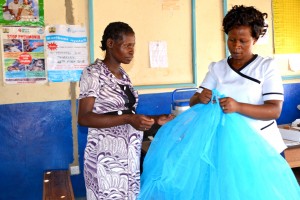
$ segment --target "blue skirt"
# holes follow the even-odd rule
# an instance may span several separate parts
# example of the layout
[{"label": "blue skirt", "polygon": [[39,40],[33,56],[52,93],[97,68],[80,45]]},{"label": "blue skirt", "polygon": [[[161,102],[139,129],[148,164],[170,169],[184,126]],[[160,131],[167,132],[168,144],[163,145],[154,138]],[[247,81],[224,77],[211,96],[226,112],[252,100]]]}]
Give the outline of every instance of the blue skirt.
[{"label": "blue skirt", "polygon": [[155,136],[144,160],[143,168],[143,172],[141,176],[141,190],[138,199],[143,200],[300,200],[300,190],[296,179],[290,167],[284,158],[272,147],[255,131],[244,120],[242,116],[236,113],[224,114],[218,103],[211,103],[207,104],[198,104],[192,107],[161,127]]}]

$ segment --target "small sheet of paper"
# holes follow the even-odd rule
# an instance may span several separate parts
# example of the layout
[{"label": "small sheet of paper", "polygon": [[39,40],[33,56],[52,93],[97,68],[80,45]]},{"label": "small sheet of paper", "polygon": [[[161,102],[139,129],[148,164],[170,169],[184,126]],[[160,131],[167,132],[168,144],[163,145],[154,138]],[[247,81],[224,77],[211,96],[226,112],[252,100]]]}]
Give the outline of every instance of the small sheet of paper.
[{"label": "small sheet of paper", "polygon": [[300,130],[300,126],[297,125],[300,125],[300,119],[296,119],[296,120],[292,122],[291,126],[292,128]]},{"label": "small sheet of paper", "polygon": [[279,130],[283,139],[286,140],[288,140],[296,142],[300,142],[300,131],[296,130],[286,129],[279,128]]},{"label": "small sheet of paper", "polygon": [[149,44],[150,67],[153,68],[167,68],[168,66],[167,48],[167,42],[165,41],[151,41]]},{"label": "small sheet of paper", "polygon": [[289,66],[290,70],[295,71],[300,71],[300,54],[292,54],[290,55],[289,56]]}]

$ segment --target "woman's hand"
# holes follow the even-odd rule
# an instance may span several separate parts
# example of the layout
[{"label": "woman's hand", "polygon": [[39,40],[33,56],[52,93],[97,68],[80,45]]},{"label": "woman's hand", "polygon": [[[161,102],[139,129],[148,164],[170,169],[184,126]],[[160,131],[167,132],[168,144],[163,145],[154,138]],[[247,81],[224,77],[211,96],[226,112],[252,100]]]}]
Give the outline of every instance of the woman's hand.
[{"label": "woman's hand", "polygon": [[162,125],[173,119],[174,119],[175,115],[171,114],[167,115],[168,114],[164,114],[159,116],[158,117],[156,121],[157,124]]},{"label": "woman's hand", "polygon": [[84,126],[96,128],[107,128],[120,125],[129,124],[135,128],[135,129],[143,131],[150,129],[153,124],[154,124],[155,120],[152,118],[144,115],[134,114],[113,115],[99,114],[93,112],[93,108],[95,101],[95,97],[88,97],[86,98],[80,99],[79,103],[78,114],[78,123],[82,126]]},{"label": "woman's hand", "polygon": [[239,109],[239,102],[235,101],[233,98],[229,97],[224,97],[226,98],[220,98],[219,101],[221,107],[224,113],[230,113],[237,112]]},{"label": "woman's hand", "polygon": [[246,103],[238,102],[232,98],[228,97],[224,97],[226,98],[221,98],[219,99],[220,105],[224,113],[231,113],[236,112],[243,115],[247,116],[251,118],[262,120],[271,120],[279,118],[281,113],[282,107],[282,101],[280,100],[270,100],[266,101],[262,104],[258,105],[250,104]]},{"label": "woman's hand", "polygon": [[136,129],[141,131],[145,131],[151,128],[152,126],[155,122],[156,121],[152,118],[148,116],[136,114],[131,114],[129,115],[130,119],[130,125],[134,127]]},{"label": "woman's hand", "polygon": [[199,103],[206,104],[207,104],[211,101],[212,95],[212,91],[208,89],[204,88],[201,93],[196,92],[191,98],[190,101],[190,106],[192,106]]}]

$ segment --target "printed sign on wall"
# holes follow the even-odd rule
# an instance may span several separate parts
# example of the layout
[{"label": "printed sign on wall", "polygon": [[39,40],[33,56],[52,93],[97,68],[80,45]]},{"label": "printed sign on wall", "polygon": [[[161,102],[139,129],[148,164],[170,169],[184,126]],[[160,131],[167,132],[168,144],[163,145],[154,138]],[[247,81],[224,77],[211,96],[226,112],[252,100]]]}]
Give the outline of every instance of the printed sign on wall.
[{"label": "printed sign on wall", "polygon": [[0,5],[1,3],[2,8],[0,8],[0,24],[4,25],[21,26],[43,26],[44,24],[44,17],[43,0],[0,0]]},{"label": "printed sign on wall", "polygon": [[46,26],[45,34],[46,42],[46,48],[47,60],[46,60],[48,72],[48,80],[51,82],[74,82],[79,81],[82,69],[88,65],[88,60],[87,39],[86,28],[79,25],[55,25],[51,26]]},{"label": "printed sign on wall", "polygon": [[45,58],[44,57],[44,32],[43,28],[39,27],[2,27],[1,35],[2,45],[2,58],[4,78],[4,82],[8,84],[29,83],[37,83],[46,82]]}]

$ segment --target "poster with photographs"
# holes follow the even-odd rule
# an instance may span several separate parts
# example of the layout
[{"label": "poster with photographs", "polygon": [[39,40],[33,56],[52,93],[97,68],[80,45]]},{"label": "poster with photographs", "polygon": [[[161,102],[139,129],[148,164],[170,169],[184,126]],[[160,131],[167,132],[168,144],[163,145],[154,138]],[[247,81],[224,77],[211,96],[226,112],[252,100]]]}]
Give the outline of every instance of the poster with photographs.
[{"label": "poster with photographs", "polygon": [[2,7],[0,10],[0,24],[4,25],[23,26],[43,26],[44,24],[44,9],[43,0],[0,0]]},{"label": "poster with photographs", "polygon": [[45,45],[46,59],[48,74],[48,82],[74,82],[79,81],[83,68],[88,65],[87,33],[85,26],[75,25],[54,25],[52,26],[46,26],[45,31]]},{"label": "poster with photographs", "polygon": [[43,83],[47,81],[45,65],[44,48],[44,29],[41,27],[2,27],[1,34],[2,54],[3,64],[4,82],[8,84],[36,83]]}]

